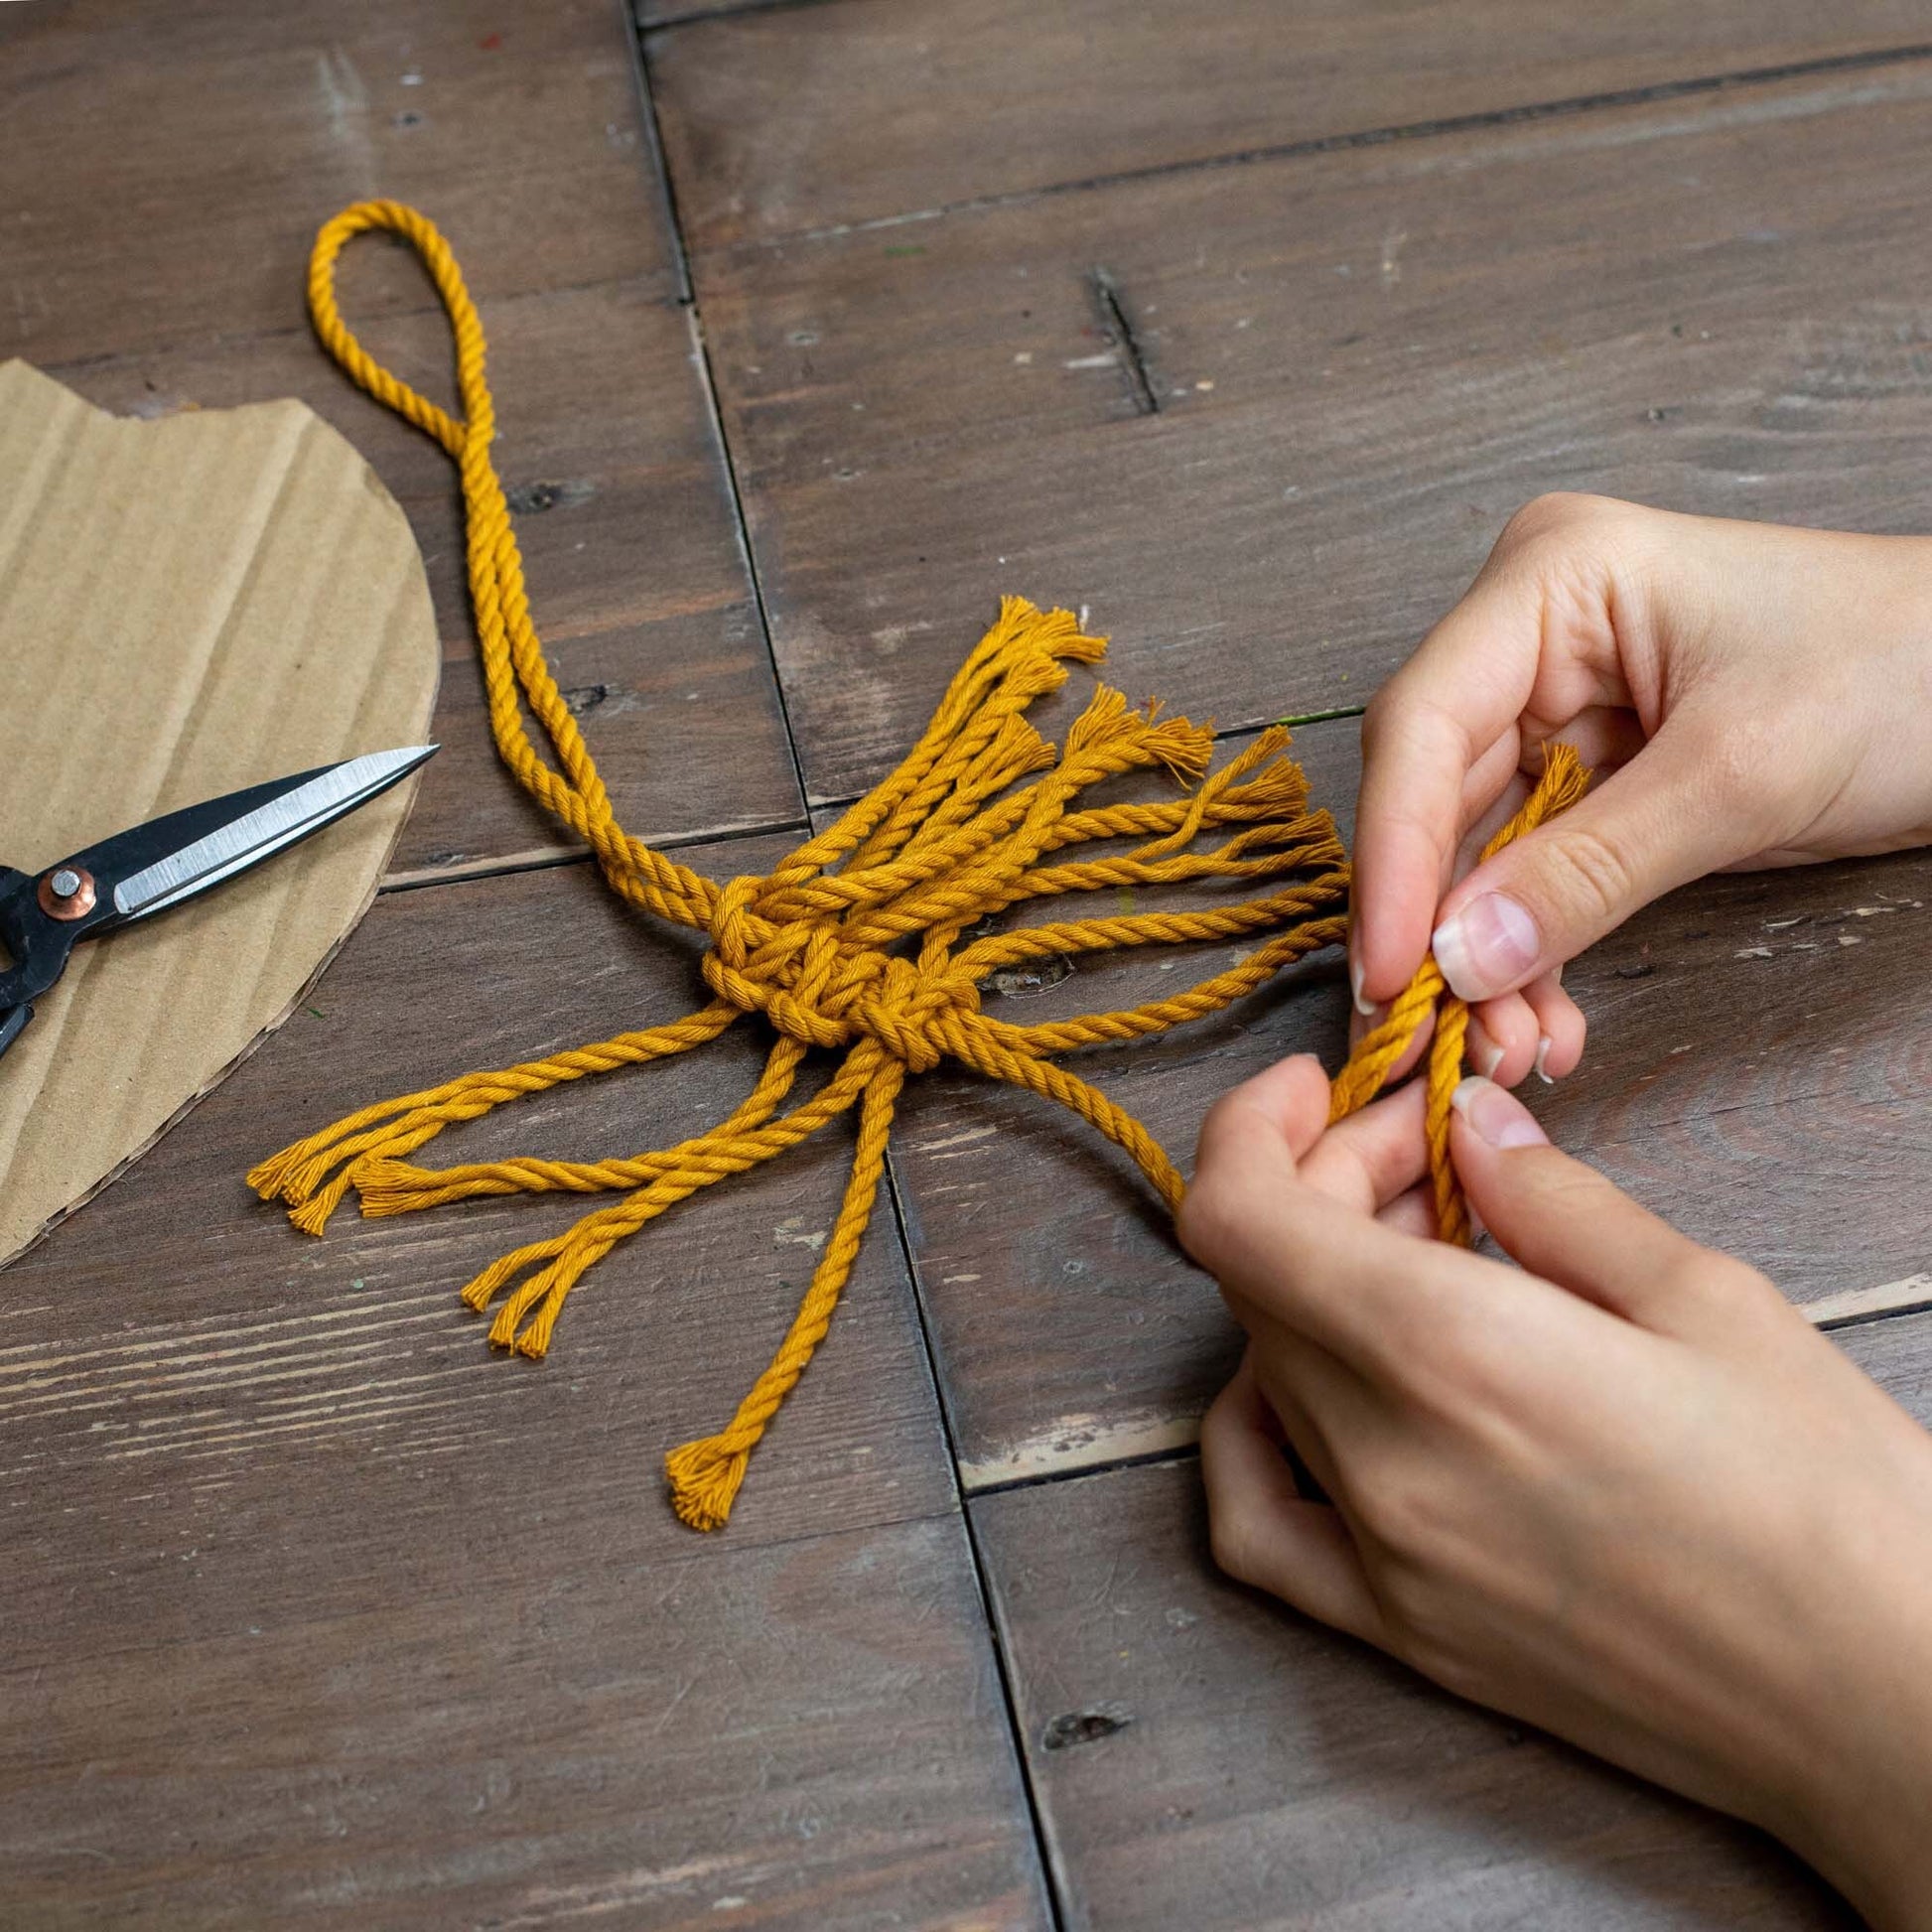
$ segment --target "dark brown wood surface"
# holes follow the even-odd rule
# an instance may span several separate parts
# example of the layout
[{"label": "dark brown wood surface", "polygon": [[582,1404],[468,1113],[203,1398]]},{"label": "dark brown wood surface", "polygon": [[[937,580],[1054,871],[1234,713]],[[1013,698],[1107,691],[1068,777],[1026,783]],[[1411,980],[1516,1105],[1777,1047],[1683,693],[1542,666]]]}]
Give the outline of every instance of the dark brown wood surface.
[{"label": "dark brown wood surface", "polygon": [[[765,6],[789,4],[789,0],[690,0],[690,4],[680,4],[678,0],[639,0],[634,9],[634,15],[641,28],[709,17]],[[805,4],[816,4],[816,0],[805,0]]]},{"label": "dark brown wood surface", "polygon": [[[1916,185],[1932,162],[1932,61],[1374,148],[1128,183],[878,232],[698,257],[694,268],[791,719],[812,796],[845,796],[886,769],[929,707],[995,588],[1089,609],[1122,681],[1234,727],[1361,703],[1467,583],[1511,510],[1547,487],[1593,488],[1691,510],[1897,531],[1932,523],[1932,414],[1913,242],[1922,224]],[[1145,414],[1134,359],[1095,287],[1104,269],[1159,413]]]},{"label": "dark brown wood surface", "polygon": [[[242,1171],[286,1139],[386,1094],[687,1011],[701,995],[690,948],[621,913],[585,865],[384,897],[302,1012],[136,1169],[0,1280],[0,1477],[9,1560],[0,1820],[9,1925],[541,1924],[609,1910],[639,1926],[702,1924],[719,1898],[754,1900],[744,1923],[1039,1925],[1034,1857],[909,1289],[889,1216],[867,1248],[824,1352],[769,1433],[728,1533],[701,1540],[671,1517],[660,1472],[665,1449],[723,1425],[784,1331],[838,1199],[850,1136],[824,1138],[680,1209],[608,1257],[575,1292],[544,1364],[494,1357],[456,1290],[489,1258],[576,1218],[570,1200],[477,1202],[304,1237],[243,1188]],[[760,1056],[748,1029],[688,1057],[580,1083],[442,1136],[421,1158],[634,1152],[700,1131],[743,1096]],[[766,839],[697,853],[710,870],[768,865],[783,845]]]},{"label": "dark brown wood surface", "polygon": [[[958,1519],[932,1518],[791,1541],[647,1557],[610,1492],[595,1529],[559,1551],[532,1549],[514,1578],[445,1562],[450,1587],[428,1596],[399,1586],[346,1535],[310,1548],[299,1510],[274,1542],[247,1520],[195,1525],[168,1553],[192,1586],[232,1613],[223,1633],[152,1638],[138,1596],[123,1587],[123,1641],[108,1648],[98,1622],[73,1630],[62,1661],[11,1679],[0,1777],[7,1846],[7,1923],[21,1927],[341,1927],[346,1932],[598,1923],[688,1932],[728,1925],[1045,1932],[1047,1918],[977,1587]],[[351,1608],[311,1609],[301,1585],[328,1560]],[[221,1555],[250,1544],[260,1568],[242,1578]],[[420,1472],[427,1511],[441,1470]]]},{"label": "dark brown wood surface", "polygon": [[[317,225],[350,200],[377,195],[416,203],[448,235],[483,311],[501,430],[495,458],[519,504],[536,618],[627,826],[644,837],[684,839],[798,820],[800,795],[688,313],[680,304],[660,192],[649,169],[621,13],[598,0],[547,7],[540,24],[442,0],[302,10],[288,22],[231,0],[185,9],[75,5],[8,9],[0,23],[0,177],[9,183],[0,267],[12,293],[0,317],[0,354],[23,354],[105,408],[142,415],[299,395],[344,430],[409,510],[427,559],[446,652],[436,729],[443,745],[392,866],[401,875],[473,870],[565,849],[572,840],[506,781],[489,743],[469,611],[455,471],[442,451],[351,387],[309,334],[305,306],[307,256]],[[378,236],[354,244],[340,271],[344,310],[375,355],[438,400],[454,401],[449,325],[411,255]]]},{"label": "dark brown wood surface", "polygon": [[[1553,1137],[1697,1238],[1746,1257],[1819,1313],[1932,1302],[1932,1191],[1925,1186],[1924,1096],[1932,1082],[1932,1012],[1898,995],[1932,936],[1932,855],[1917,853],[1849,865],[1713,880],[1654,905],[1567,969],[1566,982],[1590,1023],[1587,1057],[1576,1076],[1526,1093]],[[1183,1443],[1236,1360],[1234,1332],[1212,1284],[1180,1255],[1164,1209],[1128,1160],[1029,1096],[942,1071],[910,1092],[893,1159],[964,1480],[969,1487],[1114,1460]],[[1132,1046],[1079,1054],[1076,1068],[1140,1118],[1184,1165],[1205,1109],[1228,1087],[1291,1052],[1314,1051],[1332,1069],[1346,1053],[1346,1001],[1338,952],[1308,961],[1223,1016]],[[1240,946],[1145,949],[1079,968],[1057,987],[998,1004],[1030,1022],[1162,996],[1234,962]],[[1358,758],[1354,720],[1305,726],[1296,739],[1315,792],[1350,830]]]},{"label": "dark brown wood surface", "polygon": [[[474,294],[483,299],[648,275],[671,287],[671,238],[658,218],[624,37],[604,0],[547,0],[540,16],[454,0],[329,0],[329,4],[266,8],[243,0],[103,6],[94,0],[11,7],[0,35],[0,167],[9,189],[3,247],[9,298],[0,313],[0,351],[47,363],[291,328],[316,227],[347,203],[375,196],[418,204],[456,241]],[[373,268],[361,299],[364,315],[421,306],[421,282],[404,256]]]},{"label": "dark brown wood surface", "polygon": [[688,237],[694,248],[914,214],[956,204],[1020,196],[1122,173],[1142,173],[1469,117],[1790,65],[1841,61],[1927,40],[1925,13],[1898,0],[1849,0],[1826,11],[1791,0],[1687,7],[1661,0],[1594,9],[1550,8],[1530,0],[1467,0],[1453,7],[1352,0],[1177,0],[1156,7],[1092,0],[1041,7],[1023,0],[826,0],[811,5],[724,10],[683,0],[641,0],[644,21],[719,14],[646,39]]},{"label": "dark brown wood surface", "polygon": [[[1388,1660],[1216,1576],[1207,1553],[1197,1468],[1191,1459],[1025,1487],[976,1499],[971,1506],[1015,1693],[1016,1711],[1067,1927],[1122,1932],[1286,1932],[1315,1927],[1380,1932],[1486,1932],[1503,1925],[1636,1932],[1665,1928],[1852,1928],[1857,1922],[1840,1901],[1766,1839],[1606,1767],[1510,1721],[1453,1700]],[[1926,1322],[1888,1321],[1887,1333],[1917,1326],[1905,1379],[1924,1404]]]}]

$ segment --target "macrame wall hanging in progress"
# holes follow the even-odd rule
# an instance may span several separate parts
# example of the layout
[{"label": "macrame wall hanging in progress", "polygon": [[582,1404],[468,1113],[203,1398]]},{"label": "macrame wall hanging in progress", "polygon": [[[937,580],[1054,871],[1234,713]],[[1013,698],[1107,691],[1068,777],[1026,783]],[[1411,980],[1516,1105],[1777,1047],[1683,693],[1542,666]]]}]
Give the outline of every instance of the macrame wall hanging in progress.
[{"label": "macrame wall hanging in progress", "polygon": [[[259,1195],[286,1201],[296,1227],[317,1235],[352,1186],[365,1216],[393,1215],[479,1195],[556,1191],[616,1195],[561,1235],[502,1255],[463,1291],[480,1311],[503,1295],[487,1336],[495,1345],[540,1359],[571,1289],[611,1249],[683,1198],[776,1156],[856,1107],[858,1141],[842,1203],[790,1330],[727,1427],[666,1456],[672,1507],[694,1529],[723,1526],[755,1446],[824,1336],[874,1208],[901,1084],[946,1058],[1068,1107],[1128,1153],[1172,1211],[1184,1192],[1176,1168],[1139,1122],[1056,1062],[1055,1054],[1160,1033],[1226,1008],[1294,961],[1346,939],[1348,875],[1342,843],[1274,727],[1210,776],[1211,732],[1101,686],[1055,748],[1027,721],[1026,710],[1106,648],[1066,615],[1011,598],[954,678],[922,735],[893,774],[766,876],[716,884],[625,833],[545,658],[532,622],[511,516],[490,454],[494,423],[482,326],[450,248],[428,218],[396,202],[349,207],[321,229],[310,264],[309,305],[321,341],[357,384],[440,443],[460,468],[467,512],[470,583],[494,742],[521,785],[590,847],[608,885],[631,905],[706,934],[707,1003],[681,1019],[538,1060],[477,1073],[361,1110],[273,1156],[248,1175]],[[759,1013],[776,1035],[754,1090],[710,1132],[658,1152],[589,1164],[532,1158],[424,1169],[408,1158],[447,1127],[571,1080],[691,1050]],[[374,363],[343,321],[334,294],[335,263],[349,239],[372,228],[401,235],[418,251],[453,321],[462,418],[453,417]],[[1257,942],[1240,962],[1184,991],[1133,1008],[1021,1027],[983,1013],[978,989],[993,973],[1063,955],[1247,937]],[[1448,1150],[1450,1095],[1460,1076],[1466,1014],[1429,959],[1385,1021],[1361,1040],[1332,1088],[1336,1119],[1367,1103],[1432,1019],[1426,1116],[1440,1234],[1466,1244],[1470,1228]],[[1209,908],[1079,917],[973,936],[989,915],[1061,895],[1252,880],[1258,897]],[[1586,781],[1574,754],[1555,746],[1542,781],[1490,850],[1573,801]],[[1100,781],[1157,768],[1190,791],[1161,802],[1082,803]],[[844,1055],[808,1098],[791,1098],[810,1047]],[[546,763],[524,729],[525,706],[547,735],[557,762]]]}]

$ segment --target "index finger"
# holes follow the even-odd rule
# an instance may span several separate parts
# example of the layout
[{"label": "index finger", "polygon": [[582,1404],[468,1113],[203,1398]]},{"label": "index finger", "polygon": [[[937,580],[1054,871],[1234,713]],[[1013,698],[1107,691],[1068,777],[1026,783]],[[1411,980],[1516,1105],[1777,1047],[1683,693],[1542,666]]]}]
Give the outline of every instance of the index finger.
[{"label": "index finger", "polygon": [[1389,1001],[1408,983],[1427,951],[1439,900],[1449,880],[1466,819],[1499,793],[1519,763],[1518,724],[1534,688],[1540,650],[1539,603],[1534,583],[1515,573],[1501,582],[1488,567],[1460,603],[1431,630],[1410,660],[1379,691],[1364,716],[1354,865],[1352,960],[1362,998]]},{"label": "index finger", "polygon": [[1515,1272],[1461,1250],[1395,1231],[1313,1185],[1298,1172],[1297,1145],[1308,1151],[1315,1137],[1301,1138],[1299,1119],[1272,1133],[1255,1107],[1220,1104],[1204,1121],[1194,1176],[1178,1224],[1186,1250],[1218,1279],[1238,1317],[1248,1324],[1273,1321],[1303,1335],[1374,1383],[1400,1381],[1404,1361],[1428,1350],[1444,1323],[1496,1318],[1510,1296],[1522,1293]]}]

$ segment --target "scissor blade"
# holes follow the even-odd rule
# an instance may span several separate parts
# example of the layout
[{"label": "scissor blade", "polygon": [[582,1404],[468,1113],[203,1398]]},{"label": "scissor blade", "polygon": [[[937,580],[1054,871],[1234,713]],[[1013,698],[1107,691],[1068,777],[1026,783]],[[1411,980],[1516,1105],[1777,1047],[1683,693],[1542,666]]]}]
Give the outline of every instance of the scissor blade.
[{"label": "scissor blade", "polygon": [[[148,916],[202,893],[329,825],[406,777],[439,749],[432,745],[371,754],[186,809],[122,837],[143,842],[142,859],[160,842],[165,849],[141,869],[111,883],[116,924]],[[174,827],[185,842],[165,850],[170,829]],[[96,871],[111,879],[112,867],[103,863]]]}]

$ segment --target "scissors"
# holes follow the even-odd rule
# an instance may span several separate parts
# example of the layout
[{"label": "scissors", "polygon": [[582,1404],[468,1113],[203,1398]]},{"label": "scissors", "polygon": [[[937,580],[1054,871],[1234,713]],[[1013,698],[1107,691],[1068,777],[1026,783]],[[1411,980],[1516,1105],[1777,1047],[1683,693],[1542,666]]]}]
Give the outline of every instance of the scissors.
[{"label": "scissors", "polygon": [[0,865],[0,939],[12,965],[0,973],[0,1055],[17,1039],[33,1016],[33,1002],[61,979],[74,944],[119,929],[195,897],[342,818],[401,781],[440,749],[433,744],[362,756],[254,786],[173,812],[94,844],[34,876]]}]

